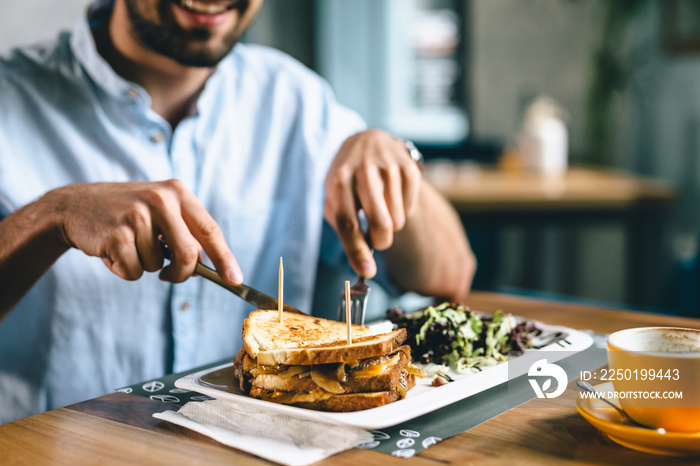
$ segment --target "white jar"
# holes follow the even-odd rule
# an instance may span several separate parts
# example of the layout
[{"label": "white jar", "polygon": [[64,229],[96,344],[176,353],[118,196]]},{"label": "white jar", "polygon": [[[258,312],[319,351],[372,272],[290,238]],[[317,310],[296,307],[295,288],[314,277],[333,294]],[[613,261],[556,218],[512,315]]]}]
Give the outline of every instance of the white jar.
[{"label": "white jar", "polygon": [[568,165],[568,129],[562,120],[554,117],[538,117],[525,121],[518,138],[518,151],[522,158],[523,167],[525,170],[550,175],[562,175],[566,172]]},{"label": "white jar", "polygon": [[554,100],[546,96],[540,96],[530,104],[524,114],[519,133],[516,139],[517,151],[521,158],[521,164],[524,170],[556,176],[562,175],[566,172],[568,165],[568,132],[565,122],[568,113]]}]

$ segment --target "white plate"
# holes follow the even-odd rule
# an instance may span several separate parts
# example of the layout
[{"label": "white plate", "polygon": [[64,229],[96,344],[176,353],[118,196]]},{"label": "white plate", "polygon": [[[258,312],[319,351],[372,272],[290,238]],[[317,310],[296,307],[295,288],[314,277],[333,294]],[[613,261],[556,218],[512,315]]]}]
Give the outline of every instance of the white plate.
[{"label": "white plate", "polygon": [[[469,375],[457,375],[451,374],[455,381],[439,387],[430,386],[432,379],[428,377],[417,380],[415,387],[409,391],[406,398],[386,405],[362,411],[339,413],[319,411],[280,404],[249,397],[240,390],[237,379],[233,375],[233,367],[232,363],[212,368],[180,378],[175,383],[176,387],[198,392],[219,399],[234,403],[259,407],[282,414],[313,420],[353,426],[369,429],[379,429],[398,424],[438,409],[476,394],[505,382],[509,380],[508,361],[494,366],[485,368],[480,372]],[[566,340],[569,344],[563,346],[552,344],[537,350],[529,350],[526,354],[530,358],[540,352],[547,352],[548,363],[555,362],[590,347],[593,341],[591,336],[583,332],[564,327],[552,326],[539,323],[540,328],[546,333],[560,331],[569,333]],[[519,364],[517,370],[511,370],[510,378],[522,375],[527,372],[527,365]]]}]

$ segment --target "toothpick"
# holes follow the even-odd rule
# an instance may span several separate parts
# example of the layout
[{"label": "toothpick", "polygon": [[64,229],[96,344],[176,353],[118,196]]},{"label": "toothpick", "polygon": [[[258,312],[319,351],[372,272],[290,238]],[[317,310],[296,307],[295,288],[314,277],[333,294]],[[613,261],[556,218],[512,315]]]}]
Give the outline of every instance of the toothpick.
[{"label": "toothpick", "polygon": [[347,336],[347,343],[352,345],[352,332],[351,313],[350,308],[351,310],[350,295],[350,281],[345,280],[345,288],[346,310]]},{"label": "toothpick", "polygon": [[283,286],[284,280],[283,261],[281,256],[280,259],[279,271],[278,288],[278,304],[279,320],[280,324],[283,324]]}]

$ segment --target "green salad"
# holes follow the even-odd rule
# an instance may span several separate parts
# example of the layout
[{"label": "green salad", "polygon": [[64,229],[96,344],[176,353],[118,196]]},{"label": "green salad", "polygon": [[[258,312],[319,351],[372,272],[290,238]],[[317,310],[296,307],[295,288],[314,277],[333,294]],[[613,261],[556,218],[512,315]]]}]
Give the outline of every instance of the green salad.
[{"label": "green salad", "polygon": [[492,315],[477,313],[462,305],[446,302],[436,306],[430,306],[417,312],[407,313],[399,308],[392,308],[387,313],[388,317],[397,328],[405,328],[409,334],[407,342],[411,347],[413,360],[424,365],[427,375],[446,374],[448,368],[458,374],[467,374],[479,371],[482,367],[495,365],[508,359],[509,352],[521,352],[528,348],[532,336],[537,334],[541,331],[533,321],[527,321],[518,323],[514,317],[499,310]]}]

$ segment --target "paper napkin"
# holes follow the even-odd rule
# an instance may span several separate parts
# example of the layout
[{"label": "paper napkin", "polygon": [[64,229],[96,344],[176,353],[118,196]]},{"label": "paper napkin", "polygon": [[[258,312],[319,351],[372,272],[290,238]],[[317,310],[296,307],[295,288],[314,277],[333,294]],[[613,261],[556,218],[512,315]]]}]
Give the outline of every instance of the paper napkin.
[{"label": "paper napkin", "polygon": [[189,402],[177,411],[168,411],[153,414],[153,417],[179,425],[209,437],[221,443],[278,463],[293,466],[300,466],[315,462],[339,452],[372,440],[372,435],[363,429],[303,419],[246,405],[235,404],[220,400],[210,400],[201,402]]}]

